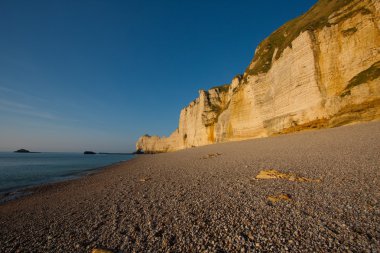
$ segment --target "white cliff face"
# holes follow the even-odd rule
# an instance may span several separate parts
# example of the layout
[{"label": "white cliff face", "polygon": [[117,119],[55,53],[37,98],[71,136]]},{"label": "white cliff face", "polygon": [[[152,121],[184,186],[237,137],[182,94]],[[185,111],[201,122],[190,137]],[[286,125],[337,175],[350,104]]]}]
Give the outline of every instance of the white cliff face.
[{"label": "white cliff face", "polygon": [[308,116],[306,112],[312,108],[319,108],[322,98],[318,82],[312,39],[309,32],[304,32],[292,42],[292,48],[285,49],[281,58],[273,62],[271,69],[265,75],[249,76],[246,84],[242,84],[239,90],[233,95],[229,108],[229,112],[225,112],[227,122],[218,122],[218,124],[223,125],[229,124],[226,139],[245,139],[253,136],[257,137],[266,136],[279,131],[284,128],[290,127],[294,121],[309,121]]},{"label": "white cliff face", "polygon": [[[225,110],[231,95],[231,85],[210,89],[209,91],[199,90],[199,97],[193,101],[180,112],[179,128],[168,137],[161,138],[157,136],[141,136],[136,145],[136,149],[155,153],[173,151],[181,149],[215,143],[214,125],[218,120],[220,113]],[[233,81],[237,86],[239,82],[240,77],[236,77]]]},{"label": "white cliff face", "polygon": [[[371,104],[378,104],[379,94],[378,90],[379,82],[378,78],[373,82],[365,80],[359,83],[343,96],[342,95],[352,79],[364,71],[370,68],[375,63],[380,61],[380,22],[379,9],[380,5],[378,1],[363,1],[358,3],[356,7],[366,6],[371,13],[367,11],[361,11],[352,17],[330,27],[326,27],[316,34],[316,38],[318,46],[318,65],[320,69],[320,79],[325,91],[325,104],[324,108],[329,118],[340,113],[342,109],[367,102]],[[344,15],[344,11],[330,18],[332,21]],[[328,41],[331,43],[323,43]],[[367,2],[371,3],[366,5]]]},{"label": "white cliff face", "polygon": [[149,152],[164,152],[221,142],[261,137],[313,128],[331,127],[355,122],[379,119],[380,113],[380,1],[370,0],[356,0],[331,14],[325,26],[303,31],[281,53],[280,57],[274,57],[279,49],[275,49],[269,70],[251,74],[250,69],[258,68],[259,60],[254,60],[243,77],[237,76],[230,85],[199,92],[199,97],[188,106],[181,111],[178,129],[170,137],[164,138],[142,136],[136,144],[136,148]]}]

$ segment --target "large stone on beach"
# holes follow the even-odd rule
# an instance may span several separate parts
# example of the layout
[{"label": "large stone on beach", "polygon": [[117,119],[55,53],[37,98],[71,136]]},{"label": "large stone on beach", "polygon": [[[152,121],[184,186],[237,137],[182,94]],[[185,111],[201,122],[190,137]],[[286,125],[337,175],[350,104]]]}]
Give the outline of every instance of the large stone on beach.
[{"label": "large stone on beach", "polygon": [[290,173],[285,173],[272,169],[268,169],[270,170],[264,170],[260,171],[258,175],[257,174],[256,179],[285,179],[290,181],[299,182],[319,182],[322,180],[318,179],[312,179],[304,177],[300,177],[294,174]]},{"label": "large stone on beach", "polygon": [[114,252],[106,249],[104,249],[96,248],[92,250],[91,253],[112,253]]},{"label": "large stone on beach", "polygon": [[269,196],[268,197],[267,199],[273,203],[275,203],[279,201],[287,201],[291,200],[291,196],[288,194],[281,194],[277,195],[273,195]]}]

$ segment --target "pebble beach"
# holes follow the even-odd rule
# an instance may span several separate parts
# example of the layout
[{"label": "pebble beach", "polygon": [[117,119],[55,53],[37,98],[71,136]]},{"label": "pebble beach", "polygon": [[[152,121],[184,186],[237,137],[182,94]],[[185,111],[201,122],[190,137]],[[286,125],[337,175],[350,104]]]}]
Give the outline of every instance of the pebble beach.
[{"label": "pebble beach", "polygon": [[150,155],[140,155],[131,160],[108,167],[96,173],[79,179],[38,187],[33,190],[33,194],[0,205],[0,252],[92,252],[96,249],[101,249],[105,252],[380,252],[380,122],[371,122],[329,129],[302,132],[266,138],[218,144],[174,152]]}]

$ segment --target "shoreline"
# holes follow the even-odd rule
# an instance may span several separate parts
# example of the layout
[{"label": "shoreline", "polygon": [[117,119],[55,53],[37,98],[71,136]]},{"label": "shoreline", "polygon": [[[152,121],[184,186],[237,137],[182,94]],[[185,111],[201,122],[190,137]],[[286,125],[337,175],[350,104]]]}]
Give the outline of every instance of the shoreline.
[{"label": "shoreline", "polygon": [[88,169],[78,172],[74,172],[59,176],[63,178],[59,179],[53,180],[49,182],[45,182],[38,184],[19,187],[9,188],[11,189],[6,189],[0,192],[0,206],[5,204],[9,202],[15,201],[34,194],[39,191],[43,188],[45,189],[54,188],[55,185],[67,183],[71,181],[80,180],[83,178],[99,173],[103,170],[106,170],[113,166],[123,163],[127,162],[136,158],[136,156],[130,157],[130,159],[109,164],[109,165],[92,168]]},{"label": "shoreline", "polygon": [[[262,252],[273,251],[280,252],[375,251],[380,250],[380,236],[378,232],[380,201],[380,167],[379,163],[380,121],[362,124],[237,142],[224,143],[167,153],[142,156],[111,166],[79,179],[40,187],[34,194],[0,205],[0,244],[3,252],[27,251],[50,252],[89,252],[96,248],[110,249],[114,252],[168,252],[198,252],[202,251],[217,252]],[[264,170],[278,170],[282,178],[265,180],[256,178]]]}]

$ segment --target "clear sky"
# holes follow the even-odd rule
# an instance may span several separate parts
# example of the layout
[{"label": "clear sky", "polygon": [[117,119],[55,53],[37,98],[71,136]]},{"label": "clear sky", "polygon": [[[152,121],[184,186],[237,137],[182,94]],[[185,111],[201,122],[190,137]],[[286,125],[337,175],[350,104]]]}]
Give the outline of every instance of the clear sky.
[{"label": "clear sky", "polygon": [[287,21],[296,17],[307,11],[317,0],[292,1],[274,0],[259,1],[219,0],[129,0],[122,1],[104,0],[0,0],[0,151],[12,151],[19,148],[25,148],[35,151],[77,151],[92,150],[100,152],[125,152],[134,151],[135,142],[140,135],[147,134],[168,135],[177,128],[180,110],[198,96],[198,90],[230,82],[233,76],[243,72],[251,60],[256,46],[273,31]]}]

